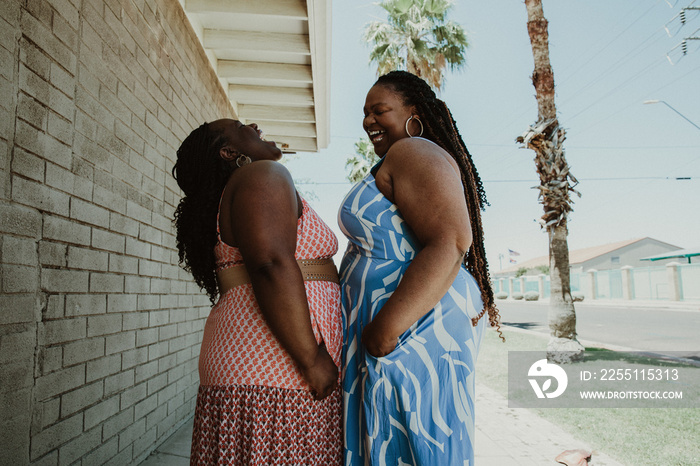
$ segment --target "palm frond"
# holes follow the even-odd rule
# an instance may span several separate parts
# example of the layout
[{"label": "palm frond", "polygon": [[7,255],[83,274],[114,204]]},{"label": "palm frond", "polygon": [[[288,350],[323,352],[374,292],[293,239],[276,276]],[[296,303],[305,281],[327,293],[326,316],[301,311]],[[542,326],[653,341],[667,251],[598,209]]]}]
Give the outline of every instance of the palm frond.
[{"label": "palm frond", "polygon": [[362,179],[367,175],[372,167],[379,161],[379,157],[375,154],[373,146],[367,137],[364,137],[354,143],[355,151],[356,153],[352,156],[348,157],[345,167],[350,168],[350,172],[347,177],[349,181],[354,182],[360,181]]},{"label": "palm frond", "polygon": [[436,18],[443,20],[447,13],[449,9],[453,6],[454,2],[450,0],[424,0],[423,8],[427,13]]},{"label": "palm frond", "polygon": [[409,9],[413,6],[415,0],[386,0],[378,4],[386,10],[389,15],[394,17],[403,15],[407,13]]},{"label": "palm frond", "polygon": [[465,52],[468,45],[466,32],[459,24],[447,20],[447,14],[454,4],[454,0],[383,0],[377,4],[387,12],[387,20],[368,23],[364,30],[363,38],[365,42],[371,45],[370,62],[376,65],[379,75],[395,69],[405,69],[422,77],[433,87],[439,90],[444,82],[444,73],[448,66],[453,71],[460,69],[466,62]]}]

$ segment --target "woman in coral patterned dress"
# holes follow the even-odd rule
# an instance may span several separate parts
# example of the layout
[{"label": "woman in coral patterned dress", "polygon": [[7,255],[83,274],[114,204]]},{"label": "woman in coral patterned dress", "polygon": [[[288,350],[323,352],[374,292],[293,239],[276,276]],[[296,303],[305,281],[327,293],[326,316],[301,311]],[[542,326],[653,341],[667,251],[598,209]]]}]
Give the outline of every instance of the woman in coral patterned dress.
[{"label": "woman in coral patterned dress", "polygon": [[206,322],[199,362],[200,384],[197,400],[190,464],[337,464],[341,463],[341,399],[338,383],[342,341],[337,273],[331,259],[338,249],[337,240],[329,228],[297,193],[287,170],[276,162],[282,155],[274,142],[264,141],[256,125],[225,119],[207,123],[192,132],[181,145],[173,174],[185,195],[176,210],[177,242],[181,262],[213,301],[219,297]]}]

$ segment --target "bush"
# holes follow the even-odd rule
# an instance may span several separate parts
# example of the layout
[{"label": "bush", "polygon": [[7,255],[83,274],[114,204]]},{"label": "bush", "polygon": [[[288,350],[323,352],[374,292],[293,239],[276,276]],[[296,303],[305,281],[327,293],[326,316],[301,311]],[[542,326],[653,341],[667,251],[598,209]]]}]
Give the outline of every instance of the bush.
[{"label": "bush", "polygon": [[520,293],[513,293],[512,298],[515,300],[521,300],[523,299],[523,295]]},{"label": "bush", "polygon": [[584,300],[584,296],[583,293],[579,292],[572,292],[572,297],[574,302],[579,302]]},{"label": "bush", "polygon": [[539,293],[535,291],[529,291],[524,294],[525,301],[537,301],[539,298]]},{"label": "bush", "polygon": [[495,297],[498,299],[507,299],[508,297],[508,293],[506,292],[501,291],[501,292],[496,293]]}]

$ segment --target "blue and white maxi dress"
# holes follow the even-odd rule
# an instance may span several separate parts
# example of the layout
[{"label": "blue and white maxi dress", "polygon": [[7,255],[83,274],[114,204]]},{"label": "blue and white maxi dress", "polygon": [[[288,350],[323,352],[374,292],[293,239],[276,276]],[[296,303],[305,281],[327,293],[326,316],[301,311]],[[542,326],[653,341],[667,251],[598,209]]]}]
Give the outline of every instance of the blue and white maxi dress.
[{"label": "blue and white maxi dress", "polygon": [[471,321],[483,307],[478,284],[463,266],[448,292],[436,306],[401,336],[396,349],[384,357],[375,358],[367,353],[361,343],[363,327],[372,320],[393,293],[420,246],[398,209],[376,187],[374,176],[370,174],[351,189],[340,208],[338,223],[350,242],[340,266],[344,340],[343,345],[343,377],[345,465],[474,465],[474,399],[475,363],[485,324],[485,317],[473,328]]}]

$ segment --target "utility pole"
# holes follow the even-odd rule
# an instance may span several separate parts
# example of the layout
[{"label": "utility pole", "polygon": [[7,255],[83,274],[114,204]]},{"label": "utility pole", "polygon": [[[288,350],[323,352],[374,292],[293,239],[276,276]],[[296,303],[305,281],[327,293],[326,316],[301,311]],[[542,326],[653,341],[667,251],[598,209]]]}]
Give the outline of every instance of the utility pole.
[{"label": "utility pole", "polygon": [[[692,19],[700,14],[700,6],[691,6],[692,4],[681,9],[679,13],[670,20],[664,27],[669,37],[673,37],[676,34]],[[674,64],[671,55],[676,49],[680,49],[681,56],[676,61],[688,54],[688,42],[700,40],[700,27],[687,37],[683,38],[681,42],[674,47],[666,54],[667,58],[672,65]],[[670,29],[677,22],[679,22],[678,30],[672,34]]]}]

